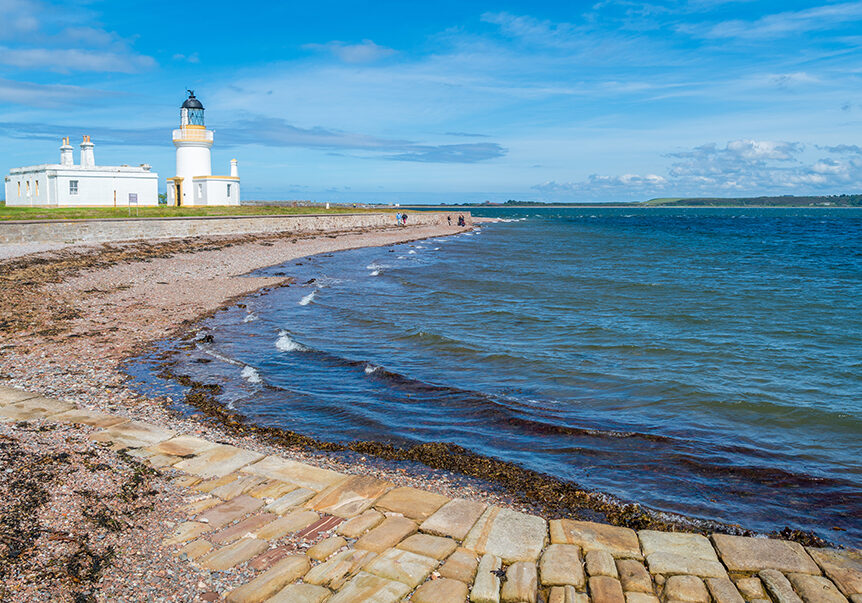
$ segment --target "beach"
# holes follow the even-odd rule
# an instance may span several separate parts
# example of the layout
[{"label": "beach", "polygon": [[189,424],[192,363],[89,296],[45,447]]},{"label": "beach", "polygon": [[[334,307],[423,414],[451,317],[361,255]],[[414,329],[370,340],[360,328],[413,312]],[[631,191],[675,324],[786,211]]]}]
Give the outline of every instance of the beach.
[{"label": "beach", "polygon": [[[250,452],[256,460],[270,454],[341,474],[372,480],[348,495],[371,501],[383,494],[368,494],[381,483],[435,493],[428,498],[467,500],[497,510],[487,524],[490,531],[497,514],[517,513],[516,525],[530,525],[541,511],[513,499],[502,490],[450,470],[383,462],[355,449],[342,456],[299,445],[278,445],[276,436],[223,420],[232,416],[200,410],[189,417],[175,411],[167,400],[147,398],[129,385],[123,362],[153,351],[153,344],[168,338],[196,340],[198,322],[251,296],[298,284],[283,276],[245,276],[249,273],[295,259],[370,246],[384,246],[456,234],[466,230],[436,225],[317,235],[245,235],[67,248],[3,260],[0,281],[2,296],[2,384],[108,416],[145,422],[161,429]],[[24,473],[41,468],[28,485],[4,481],[4,517],[29,505],[41,510],[22,520],[30,526],[28,547],[40,551],[38,556],[21,559],[4,551],[9,563],[4,581],[8,600],[50,600],[72,589],[99,600],[140,601],[143,593],[154,600],[216,600],[260,574],[255,568],[240,564],[219,572],[188,564],[193,554],[158,544],[173,537],[186,523],[192,506],[212,490],[189,490],[207,482],[170,472],[180,459],[175,452],[163,475],[152,469],[166,460],[115,440],[91,439],[98,426],[36,418],[23,423],[0,423],[6,454],[7,471]],[[729,592],[762,568],[732,568],[731,554],[720,551],[735,580],[732,585],[724,568],[692,571],[701,583],[674,580],[667,593],[709,590],[718,601],[717,592]],[[600,601],[603,587],[616,594],[619,571],[599,568],[608,558],[592,554],[587,560],[593,600]],[[626,586],[645,594],[663,591],[668,574],[690,572],[658,571],[647,574],[641,561]],[[770,540],[792,550],[796,565],[779,566],[784,572],[804,575],[797,579],[804,589],[824,566],[810,565],[801,545]],[[610,562],[644,557],[632,528],[614,528],[635,539],[624,554],[614,549]],[[563,602],[586,590],[586,578],[577,584],[561,583]],[[529,530],[521,540],[538,539],[533,568],[548,539]],[[308,551],[311,543],[278,541],[294,553]],[[89,519],[93,499],[102,500],[101,523]],[[45,569],[59,563],[69,570],[46,579]],[[517,568],[518,558],[505,558],[506,565]],[[657,527],[645,515],[641,527]],[[314,544],[335,535],[334,527]],[[771,588],[768,573],[761,588]],[[809,537],[807,545],[825,544]]]}]

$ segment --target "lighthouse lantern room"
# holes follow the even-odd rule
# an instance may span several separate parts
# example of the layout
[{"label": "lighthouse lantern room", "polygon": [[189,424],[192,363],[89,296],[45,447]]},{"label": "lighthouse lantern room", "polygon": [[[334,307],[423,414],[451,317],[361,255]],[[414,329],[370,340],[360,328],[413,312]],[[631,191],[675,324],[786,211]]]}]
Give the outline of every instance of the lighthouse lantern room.
[{"label": "lighthouse lantern room", "polygon": [[192,90],[188,90],[189,96],[182,104],[180,114],[180,128],[173,130],[173,142],[177,150],[176,157],[176,176],[167,180],[167,196],[169,205],[185,206],[194,205],[240,205],[240,182],[236,160],[231,161],[230,176],[215,176],[211,174],[211,149],[214,139],[214,131],[206,129],[204,118],[204,108]]}]

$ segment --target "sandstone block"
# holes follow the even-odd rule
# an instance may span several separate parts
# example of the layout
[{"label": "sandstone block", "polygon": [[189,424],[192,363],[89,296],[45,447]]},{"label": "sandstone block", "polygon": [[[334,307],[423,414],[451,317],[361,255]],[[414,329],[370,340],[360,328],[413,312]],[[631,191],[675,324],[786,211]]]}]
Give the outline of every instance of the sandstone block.
[{"label": "sandstone block", "polygon": [[170,536],[162,540],[164,545],[169,546],[183,543],[196,538],[212,529],[210,525],[206,523],[192,521],[188,521],[176,526]]},{"label": "sandstone block", "polygon": [[115,425],[104,430],[91,434],[88,439],[98,442],[110,442],[120,446],[135,448],[146,447],[168,439],[176,435],[174,431],[161,428],[155,425],[138,421],[130,421]]},{"label": "sandstone block", "polygon": [[821,576],[813,576],[809,574],[791,573],[786,576],[794,589],[806,603],[847,603],[847,599],[831,581]]},{"label": "sandstone block", "polygon": [[753,572],[765,569],[773,569],[785,572],[820,574],[819,568],[799,543],[761,538],[755,538],[717,534],[713,534],[712,539],[724,563],[729,571],[748,572]]},{"label": "sandstone block", "polygon": [[585,589],[585,578],[583,564],[578,547],[573,545],[559,544],[550,544],[542,555],[540,563],[540,574],[542,586],[572,585],[581,590]]},{"label": "sandstone block", "polygon": [[625,592],[653,593],[653,588],[651,578],[643,564],[639,561],[632,559],[618,559],[616,563],[617,568],[622,585]]},{"label": "sandstone block", "polygon": [[246,535],[275,520],[278,516],[267,513],[258,513],[225,528],[207,537],[214,545],[223,545],[228,544],[246,536]]},{"label": "sandstone block", "polygon": [[558,586],[551,588],[548,599],[548,603],[589,603],[589,597],[584,593],[579,592],[572,586]]},{"label": "sandstone block", "polygon": [[256,476],[245,476],[228,483],[217,487],[211,490],[212,495],[225,500],[229,500],[245,493],[252,488],[261,484],[265,480]]},{"label": "sandstone block", "polygon": [[418,522],[423,522],[451,499],[438,494],[410,487],[399,487],[391,490],[382,496],[374,505],[378,510],[385,512],[399,513]]},{"label": "sandstone block", "polygon": [[371,551],[353,550],[347,550],[336,554],[328,560],[310,569],[302,580],[308,583],[326,587],[335,590],[339,589],[348,579],[360,571],[361,567],[377,555]]},{"label": "sandstone block", "polygon": [[343,474],[275,456],[268,456],[259,461],[244,468],[244,472],[265,477],[271,479],[293,483],[298,486],[319,492],[348,477]]},{"label": "sandstone block", "polygon": [[652,594],[637,592],[628,592],[624,594],[626,598],[626,603],[660,603],[658,597]]},{"label": "sandstone block", "polygon": [[817,548],[811,547],[807,550],[823,570],[824,574],[830,578],[838,587],[844,595],[849,596],[856,594],[862,594],[862,551],[850,549],[844,550]]},{"label": "sandstone block", "polygon": [[609,552],[602,550],[593,550],[586,553],[586,564],[587,572],[592,576],[608,576],[614,578],[618,578],[618,572],[613,557]]},{"label": "sandstone block", "polygon": [[75,406],[52,398],[38,397],[25,399],[5,406],[0,406],[0,417],[15,421],[24,421],[50,417],[57,414],[73,410]]},{"label": "sandstone block", "polygon": [[287,586],[266,603],[322,603],[332,594],[328,589],[318,586],[310,584],[295,584]]},{"label": "sandstone block", "polygon": [[250,489],[247,493],[252,496],[264,499],[277,499],[299,487],[294,484],[273,480],[268,480],[263,483]]},{"label": "sandstone block", "polygon": [[506,573],[506,581],[502,584],[501,593],[501,600],[505,603],[536,603],[537,598],[538,578],[536,566],[534,562],[518,562],[509,566]]},{"label": "sandstone block", "polygon": [[276,540],[285,536],[301,530],[317,521],[319,517],[316,512],[308,510],[298,510],[281,517],[257,529],[255,533],[256,537],[267,540]]},{"label": "sandstone block", "polygon": [[343,547],[347,546],[347,542],[344,538],[337,536],[331,536],[310,548],[307,552],[307,556],[312,559],[319,561],[322,561],[328,558]]},{"label": "sandstone block", "polygon": [[744,603],[744,600],[732,581],[728,578],[708,578],[706,582],[709,590],[716,603]]},{"label": "sandstone block", "polygon": [[269,547],[266,541],[253,538],[243,538],[229,545],[212,551],[199,559],[199,564],[206,569],[223,571],[242,563],[261,553]]},{"label": "sandstone block", "polygon": [[[90,425],[91,426],[104,429],[127,422],[129,419],[112,415],[97,411],[82,409],[74,409],[59,413],[53,416],[52,420],[60,422]],[[0,401],[0,406],[3,406],[2,401]]]},{"label": "sandstone block", "polygon": [[489,507],[469,532],[463,543],[464,547],[476,551],[480,554],[489,553],[499,557],[506,563],[513,563],[519,561],[537,561],[547,541],[547,522],[542,518],[499,507]]},{"label": "sandstone block", "polygon": [[304,556],[289,556],[280,561],[250,582],[231,591],[225,598],[230,603],[261,603],[269,599],[281,590],[288,584],[302,577],[310,567],[308,559]]},{"label": "sandstone block", "polygon": [[426,534],[414,534],[400,543],[397,548],[409,551],[439,560],[442,560],[448,557],[458,548],[456,543],[453,539],[434,536]]},{"label": "sandstone block", "polygon": [[470,599],[471,603],[500,603],[500,589],[501,583],[500,579],[494,572],[500,570],[502,566],[502,561],[500,558],[490,554],[485,554],[479,562],[473,586],[470,592]]},{"label": "sandstone block", "polygon": [[198,539],[188,543],[176,552],[176,557],[185,554],[188,559],[195,560],[212,550],[212,544],[204,539]]},{"label": "sandstone block", "polygon": [[572,544],[579,546],[585,552],[593,550],[600,550],[608,552],[615,557],[642,559],[637,533],[631,529],[590,522],[563,519],[550,522],[551,543]]},{"label": "sandstone block", "polygon": [[295,489],[280,497],[274,501],[267,504],[265,508],[268,511],[279,514],[284,514],[291,511],[311,498],[315,495],[314,491],[301,487]]},{"label": "sandstone block", "polygon": [[780,571],[773,569],[761,570],[758,574],[766,589],[774,600],[778,603],[803,603],[801,598],[794,592],[792,586],[785,576]]},{"label": "sandstone block", "polygon": [[475,553],[463,548],[459,548],[447,559],[439,571],[441,576],[463,582],[468,585],[472,583],[475,577],[479,560]]},{"label": "sandstone block", "polygon": [[709,603],[710,596],[702,579],[696,576],[679,575],[668,578],[664,587],[664,596],[666,600],[690,603]]},{"label": "sandstone block", "polygon": [[364,571],[390,580],[394,580],[404,583],[412,589],[421,584],[438,564],[438,560],[399,549],[389,549],[364,566]]},{"label": "sandstone block", "polygon": [[395,603],[401,600],[411,589],[403,583],[386,579],[365,572],[361,572],[342,589],[331,598],[327,603]]},{"label": "sandstone block", "polygon": [[193,488],[193,489],[203,493],[209,493],[214,489],[222,485],[230,483],[242,476],[238,473],[232,473],[227,475],[216,478],[212,478],[204,480],[196,476],[189,476],[194,477],[200,480]]},{"label": "sandstone block", "polygon": [[214,531],[240,518],[257,510],[262,506],[263,502],[258,499],[244,495],[242,495],[231,500],[217,505],[205,511],[198,516],[198,521],[209,524]]},{"label": "sandstone block", "polygon": [[637,533],[644,553],[647,559],[651,572],[655,574],[687,574],[705,577],[726,577],[726,571],[719,561],[715,552],[708,539],[699,534],[663,532],[648,530],[643,530]]},{"label": "sandstone block", "polygon": [[377,553],[381,553],[387,549],[393,547],[406,537],[416,532],[418,528],[414,522],[404,517],[396,516],[387,518],[379,525],[360,538],[355,544],[355,548],[373,551]]},{"label": "sandstone block", "polygon": [[456,498],[446,503],[420,525],[420,529],[424,532],[439,536],[447,536],[462,541],[488,507],[483,503]]},{"label": "sandstone block", "polygon": [[4,385],[0,385],[0,406],[4,406],[39,396],[38,394],[21,389]]},{"label": "sandstone block", "polygon": [[345,518],[351,518],[361,513],[370,507],[378,497],[382,495],[393,485],[389,482],[382,481],[370,476],[352,475],[330,486],[316,495],[308,502],[307,506],[318,511]]},{"label": "sandstone block", "polygon": [[429,581],[422,585],[416,590],[411,599],[411,603],[463,603],[467,600],[468,592],[468,586],[462,582],[452,579],[442,578]]},{"label": "sandstone block", "polygon": [[175,467],[183,471],[206,478],[219,477],[227,475],[241,468],[262,458],[263,454],[229,445],[218,444],[213,447],[202,451],[194,457],[177,463]]},{"label": "sandstone block", "polygon": [[759,578],[756,576],[734,575],[732,580],[746,601],[750,601],[758,599],[769,599]]},{"label": "sandstone block", "polygon": [[183,506],[183,510],[193,517],[198,514],[222,503],[223,501],[215,497],[205,497],[189,502]]},{"label": "sandstone block", "polygon": [[713,561],[666,552],[656,552],[647,557],[650,572],[654,574],[673,575],[679,574],[686,575],[694,575],[702,577],[726,577],[727,573],[723,565],[717,560]]},{"label": "sandstone block", "polygon": [[607,576],[594,576],[589,579],[589,587],[591,599],[593,603],[625,603],[625,599],[621,584],[617,579]]},{"label": "sandstone block", "polygon": [[335,532],[347,538],[358,538],[381,523],[384,519],[384,515],[376,510],[371,509],[356,517],[352,518],[338,526]]},{"label": "sandstone block", "polygon": [[192,436],[184,435],[180,435],[153,445],[147,448],[154,453],[177,456],[182,456],[198,454],[208,449],[215,447],[216,444],[207,440]]}]

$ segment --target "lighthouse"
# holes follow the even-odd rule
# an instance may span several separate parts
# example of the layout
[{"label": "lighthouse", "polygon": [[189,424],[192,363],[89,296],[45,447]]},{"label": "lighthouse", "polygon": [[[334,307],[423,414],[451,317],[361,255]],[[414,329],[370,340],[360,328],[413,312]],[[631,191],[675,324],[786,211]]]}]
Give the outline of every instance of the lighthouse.
[{"label": "lighthouse", "polygon": [[211,159],[211,150],[214,140],[214,132],[206,128],[204,116],[204,106],[195,96],[194,91],[188,89],[189,96],[180,107],[180,128],[173,130],[173,143],[176,148],[176,176],[167,180],[167,197],[169,205],[185,206],[198,205],[240,205],[240,182],[236,160],[231,160],[229,176],[212,176]]}]

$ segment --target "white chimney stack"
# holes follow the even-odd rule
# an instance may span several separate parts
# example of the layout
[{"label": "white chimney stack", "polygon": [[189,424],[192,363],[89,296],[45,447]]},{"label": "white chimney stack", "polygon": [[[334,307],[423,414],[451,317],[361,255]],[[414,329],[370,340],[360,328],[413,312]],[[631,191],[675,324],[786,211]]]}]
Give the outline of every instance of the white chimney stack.
[{"label": "white chimney stack", "polygon": [[94,152],[94,145],[91,141],[89,135],[85,135],[80,146],[81,150],[81,167],[95,167]]},{"label": "white chimney stack", "polygon": [[68,136],[62,139],[62,144],[60,148],[61,152],[61,165],[66,166],[74,166],[73,151],[73,147],[70,145]]},{"label": "white chimney stack", "polygon": [[238,177],[238,164],[237,159],[232,159],[230,163],[230,176],[233,177]]}]

